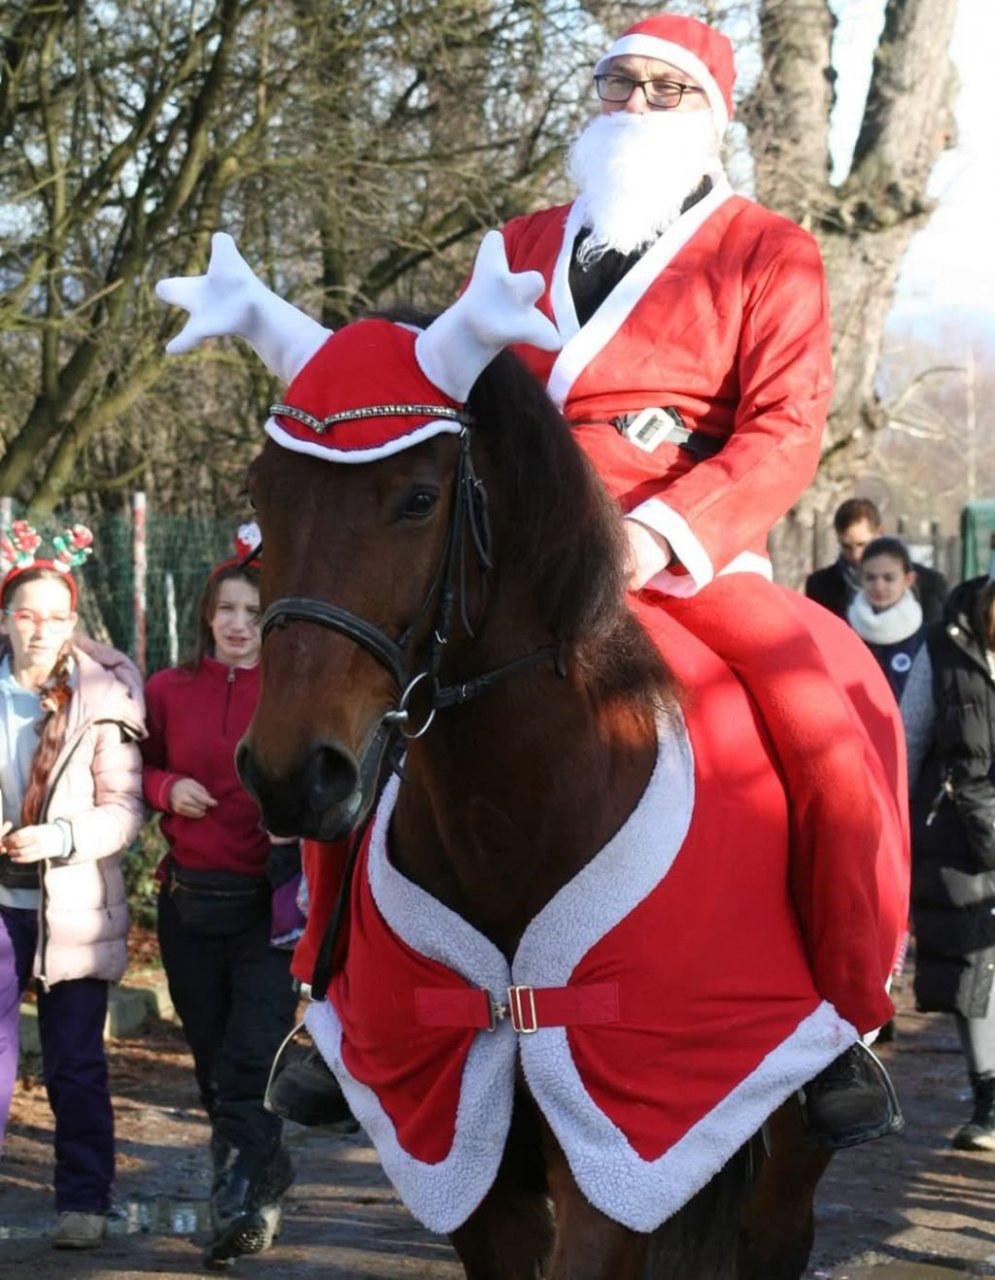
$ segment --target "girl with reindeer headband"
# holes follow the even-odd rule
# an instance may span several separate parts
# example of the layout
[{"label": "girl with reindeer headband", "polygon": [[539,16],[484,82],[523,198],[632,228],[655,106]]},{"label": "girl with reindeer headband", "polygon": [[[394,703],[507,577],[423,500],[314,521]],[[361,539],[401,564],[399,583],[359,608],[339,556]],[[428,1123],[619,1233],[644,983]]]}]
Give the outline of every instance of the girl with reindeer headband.
[{"label": "girl with reindeer headband", "polygon": [[259,807],[239,783],[233,753],[254,712],[259,690],[260,634],[258,528],[247,524],[238,530],[235,556],[212,569],[199,602],[196,646],[188,663],[153,674],[147,685],[149,736],[143,745],[145,798],[152,809],[162,813],[161,827],[169,851],[159,870],[158,935],[170,993],[192,1053],[198,1088],[212,1127],[212,1235],[204,1262],[222,1267],[230,1258],[266,1249],[279,1228],[281,1198],[292,1182],[291,1160],[281,1142],[282,1122],[262,1106],[271,1057],[292,1026],[297,1000],[291,979],[289,949],[304,922],[294,902],[301,871],[298,842],[272,842],[261,826]]},{"label": "girl with reindeer headband", "polygon": [[144,706],[139,672],[125,655],[76,634],[77,586],[72,572],[90,555],[92,535],[80,524],[54,536],[51,556],[42,555],[42,538],[22,519],[0,535],[0,556],[6,571],[0,584],[0,793],[3,809],[0,866],[0,1122],[5,1126],[16,1071],[20,996],[35,976],[44,1077],[55,1119],[56,1248],[91,1248],[103,1241],[114,1176],[114,1128],[103,1042],[109,985],[124,973],[129,919],[120,859],[144,821],[138,741],[144,734]]}]

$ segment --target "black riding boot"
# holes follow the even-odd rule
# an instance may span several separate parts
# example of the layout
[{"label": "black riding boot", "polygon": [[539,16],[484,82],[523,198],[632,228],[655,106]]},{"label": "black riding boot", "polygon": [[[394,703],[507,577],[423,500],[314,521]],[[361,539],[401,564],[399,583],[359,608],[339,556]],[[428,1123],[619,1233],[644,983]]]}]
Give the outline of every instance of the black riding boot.
[{"label": "black riding boot", "polygon": [[335,1126],[340,1133],[355,1132],[359,1128],[339,1085],[317,1048],[312,1046],[305,1053],[289,1058],[284,1066],[276,1068],[266,1094],[265,1105],[268,1110],[281,1117],[305,1126]]},{"label": "black riding boot", "polygon": [[873,1053],[858,1041],[832,1062],[806,1085],[804,1090],[806,1123],[812,1139],[819,1145],[835,1149],[850,1147],[900,1130],[904,1123],[893,1087],[884,1068]]},{"label": "black riding boot", "polygon": [[204,1263],[209,1269],[223,1270],[235,1257],[261,1252],[270,1247],[279,1234],[282,1218],[281,1198],[293,1183],[293,1169],[289,1154],[281,1143],[262,1161],[257,1153],[248,1155],[230,1147],[226,1160],[217,1170],[210,1200],[210,1207],[213,1236],[204,1253]]},{"label": "black riding boot", "polygon": [[971,1120],[962,1126],[954,1136],[952,1144],[956,1149],[972,1151],[995,1151],[995,1075],[978,1076],[971,1074],[971,1083],[974,1099],[974,1107]]}]

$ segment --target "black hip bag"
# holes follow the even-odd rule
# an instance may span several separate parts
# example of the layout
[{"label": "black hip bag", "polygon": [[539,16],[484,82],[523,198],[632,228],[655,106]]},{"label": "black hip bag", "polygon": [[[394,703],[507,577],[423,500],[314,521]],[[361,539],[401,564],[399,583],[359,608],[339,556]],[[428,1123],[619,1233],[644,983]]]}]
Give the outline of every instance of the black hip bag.
[{"label": "black hip bag", "polygon": [[232,872],[184,868],[170,858],[167,885],[168,892],[183,928],[204,936],[220,937],[235,934],[267,919],[270,905],[270,886],[265,876],[255,876]]}]

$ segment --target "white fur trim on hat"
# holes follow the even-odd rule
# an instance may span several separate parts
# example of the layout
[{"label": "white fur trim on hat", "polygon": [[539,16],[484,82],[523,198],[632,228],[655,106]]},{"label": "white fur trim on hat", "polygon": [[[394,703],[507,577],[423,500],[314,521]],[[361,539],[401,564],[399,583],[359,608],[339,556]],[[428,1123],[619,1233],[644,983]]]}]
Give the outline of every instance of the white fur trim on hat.
[{"label": "white fur trim on hat", "polygon": [[644,32],[621,36],[595,66],[595,75],[603,74],[613,59],[628,55],[649,57],[671,64],[696,80],[705,93],[714,116],[719,134],[724,132],[729,122],[729,112],[723,93],[711,72],[698,56],[679,44],[664,40]]}]

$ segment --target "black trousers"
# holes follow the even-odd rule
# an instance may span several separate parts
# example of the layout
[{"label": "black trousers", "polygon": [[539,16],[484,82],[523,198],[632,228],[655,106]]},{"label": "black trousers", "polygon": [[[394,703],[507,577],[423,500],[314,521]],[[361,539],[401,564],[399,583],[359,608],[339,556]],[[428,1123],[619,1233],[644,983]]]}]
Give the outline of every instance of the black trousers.
[{"label": "black trousers", "polygon": [[263,1097],[270,1067],[280,1043],[292,1027],[298,998],[290,977],[290,952],[269,946],[269,915],[241,931],[224,937],[205,937],[183,927],[168,892],[161,889],[158,903],[158,936],[170,993],[194,1059],[195,1073],[203,1103],[211,1121],[214,1139],[241,1152],[249,1166],[266,1163],[280,1140],[283,1122],[263,1108]]}]

